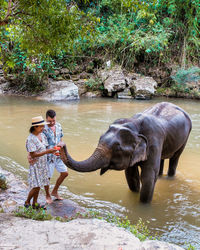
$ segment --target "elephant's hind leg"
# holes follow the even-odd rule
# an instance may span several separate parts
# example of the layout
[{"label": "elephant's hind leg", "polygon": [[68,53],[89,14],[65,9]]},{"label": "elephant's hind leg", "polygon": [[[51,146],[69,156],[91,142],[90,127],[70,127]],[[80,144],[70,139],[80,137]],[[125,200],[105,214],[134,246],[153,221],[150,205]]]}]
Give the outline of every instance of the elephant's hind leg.
[{"label": "elephant's hind leg", "polygon": [[128,185],[130,189],[131,190],[135,192],[139,192],[140,188],[140,180],[139,176],[138,165],[134,165],[133,167],[130,167],[125,170],[125,174],[127,181]]},{"label": "elephant's hind leg", "polygon": [[179,158],[185,147],[186,143],[177,151],[176,151],[174,155],[173,156],[172,158],[171,156],[169,163],[168,176],[172,177],[173,176],[175,175],[177,166],[178,164]]}]

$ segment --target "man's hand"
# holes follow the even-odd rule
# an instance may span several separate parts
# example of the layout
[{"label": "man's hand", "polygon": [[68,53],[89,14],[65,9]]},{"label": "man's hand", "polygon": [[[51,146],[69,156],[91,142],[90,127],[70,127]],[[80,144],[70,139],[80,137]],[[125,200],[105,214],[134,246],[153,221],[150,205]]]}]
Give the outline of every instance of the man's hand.
[{"label": "man's hand", "polygon": [[30,165],[34,165],[32,164],[36,163],[37,159],[32,158],[30,154],[29,152],[27,158]]}]

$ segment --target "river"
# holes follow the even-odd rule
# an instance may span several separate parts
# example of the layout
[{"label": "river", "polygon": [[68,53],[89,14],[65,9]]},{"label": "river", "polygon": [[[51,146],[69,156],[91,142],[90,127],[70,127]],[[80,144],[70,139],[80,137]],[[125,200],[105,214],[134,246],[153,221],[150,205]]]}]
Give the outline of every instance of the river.
[{"label": "river", "polygon": [[[149,221],[148,226],[151,234],[159,236],[161,240],[171,242],[186,247],[190,244],[200,249],[200,147],[200,102],[198,101],[179,99],[155,99],[147,101],[107,99],[84,99],[76,102],[60,103],[51,103],[43,101],[39,101],[33,98],[17,97],[1,97],[0,99],[1,120],[0,118],[0,165],[4,168],[19,176],[26,182],[28,169],[27,158],[27,153],[25,147],[25,143],[28,133],[32,117],[39,115],[45,116],[46,110],[50,108],[56,110],[57,114],[57,120],[62,124],[64,136],[64,140],[72,157],[77,160],[83,160],[89,157],[97,146],[99,138],[107,129],[109,125],[116,119],[130,117],[134,114],[142,111],[154,104],[161,101],[168,101],[178,105],[188,112],[192,120],[193,128],[185,149],[180,159],[175,178],[168,179],[166,175],[167,171],[167,165],[164,169],[164,176],[158,179],[153,198],[152,203],[147,205],[139,203],[139,194],[132,193],[129,189],[124,176],[124,171],[108,171],[102,176],[99,175],[99,171],[88,173],[79,173],[69,169],[69,176],[60,189],[60,194],[64,197],[77,202],[82,206],[104,212],[110,212],[120,217],[127,216],[132,223],[136,223],[140,217],[144,222]],[[53,185],[59,174],[55,172],[50,184]]]}]

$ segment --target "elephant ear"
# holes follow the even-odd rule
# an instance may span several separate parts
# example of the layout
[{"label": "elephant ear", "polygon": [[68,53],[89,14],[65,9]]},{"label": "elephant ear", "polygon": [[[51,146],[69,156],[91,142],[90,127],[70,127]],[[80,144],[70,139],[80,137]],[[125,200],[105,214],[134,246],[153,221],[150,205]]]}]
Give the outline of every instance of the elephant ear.
[{"label": "elephant ear", "polygon": [[143,135],[142,134],[138,134],[137,137],[138,137],[137,139],[137,143],[135,147],[135,148],[131,161],[130,166],[132,166],[136,163],[141,161],[145,161],[147,158],[148,151],[147,153],[148,146],[148,142],[147,138]]}]

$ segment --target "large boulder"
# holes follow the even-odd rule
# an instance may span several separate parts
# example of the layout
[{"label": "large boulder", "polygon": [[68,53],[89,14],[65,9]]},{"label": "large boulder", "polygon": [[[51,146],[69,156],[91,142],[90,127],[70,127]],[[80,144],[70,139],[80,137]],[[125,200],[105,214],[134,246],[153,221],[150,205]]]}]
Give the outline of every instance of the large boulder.
[{"label": "large boulder", "polygon": [[19,249],[23,250],[36,249],[51,250],[58,249],[65,250],[63,249],[77,250],[79,249],[86,250],[129,250],[183,250],[184,249],[173,244],[165,243],[166,242],[150,241],[142,242],[131,233],[122,228],[116,226],[101,220],[93,219],[76,219],[66,223],[54,220],[48,221],[38,221],[15,217],[4,214],[0,214],[0,226],[1,243],[2,249]]},{"label": "large boulder", "polygon": [[75,100],[79,99],[78,88],[71,80],[65,80],[61,81],[51,81],[48,88],[43,94],[38,97],[38,99],[41,99],[51,101],[62,101],[71,100]]},{"label": "large boulder", "polygon": [[124,74],[120,66],[116,66],[111,69],[105,69],[98,72],[98,75],[101,79],[104,84],[104,88],[107,92],[108,97],[109,96],[112,96],[117,92],[123,91],[126,87],[126,82]]},{"label": "large boulder", "polygon": [[135,99],[141,99],[145,100],[146,99],[150,99],[154,94],[157,86],[157,82],[151,77],[141,76],[137,76],[137,79],[133,79],[131,82],[129,79],[128,84],[132,94],[133,95]]}]

